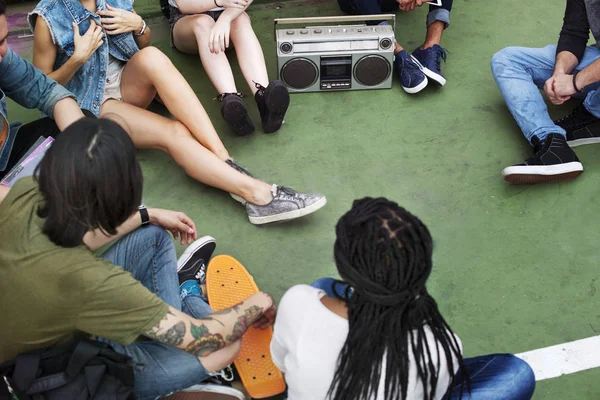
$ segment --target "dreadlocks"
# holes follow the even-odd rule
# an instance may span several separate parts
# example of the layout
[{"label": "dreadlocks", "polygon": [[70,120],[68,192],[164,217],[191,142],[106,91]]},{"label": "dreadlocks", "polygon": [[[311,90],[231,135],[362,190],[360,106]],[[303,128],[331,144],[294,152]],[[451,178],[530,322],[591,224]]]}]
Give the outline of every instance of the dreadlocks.
[{"label": "dreadlocks", "polygon": [[[404,400],[407,395],[409,368],[409,350],[414,354],[417,374],[423,386],[424,400],[433,400],[436,390],[441,356],[435,364],[431,357],[434,351],[439,355],[443,351],[451,376],[454,371],[453,361],[457,359],[461,370],[467,377],[457,339],[440,313],[436,303],[426,290],[426,283],[432,268],[432,239],[426,226],[417,218],[395,203],[383,198],[365,198],[354,202],[352,209],[341,218],[336,227],[336,240],[334,248],[335,261],[340,275],[354,290],[346,292],[345,299],[348,306],[349,333],[339,357],[337,369],[327,397],[336,400],[368,400],[377,396],[380,379],[385,378],[384,399],[389,400]],[[424,325],[428,325],[436,340],[435,348],[428,346]]]}]

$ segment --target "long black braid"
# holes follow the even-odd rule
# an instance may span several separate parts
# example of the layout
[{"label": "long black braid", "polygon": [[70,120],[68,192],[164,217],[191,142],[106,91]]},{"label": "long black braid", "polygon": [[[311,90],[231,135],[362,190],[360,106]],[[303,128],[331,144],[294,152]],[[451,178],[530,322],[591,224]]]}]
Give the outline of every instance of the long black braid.
[{"label": "long black braid", "polygon": [[[404,400],[407,396],[409,369],[409,351],[414,354],[417,373],[425,394],[424,400],[432,400],[435,396],[441,361],[440,349],[444,354],[451,377],[456,359],[463,374],[467,376],[458,341],[439,312],[436,302],[427,292],[426,283],[432,268],[432,238],[426,226],[417,218],[395,203],[383,198],[365,198],[354,202],[352,209],[341,218],[336,227],[335,260],[340,276],[353,288],[344,295],[348,306],[349,333],[339,357],[337,369],[327,397],[334,400],[364,400],[376,398],[381,377],[385,379],[383,398],[387,400]],[[436,340],[435,348],[428,346],[424,325],[429,326]],[[438,353],[438,362],[434,364],[432,354]],[[385,377],[381,371],[385,360]]]}]

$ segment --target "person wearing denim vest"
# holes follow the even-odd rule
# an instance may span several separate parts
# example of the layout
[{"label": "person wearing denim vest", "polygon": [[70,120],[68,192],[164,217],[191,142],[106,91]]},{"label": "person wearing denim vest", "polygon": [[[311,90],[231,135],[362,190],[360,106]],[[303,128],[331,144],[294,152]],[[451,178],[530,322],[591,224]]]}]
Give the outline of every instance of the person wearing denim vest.
[{"label": "person wearing denim vest", "polygon": [[[73,90],[81,105],[99,116],[110,114],[118,116],[137,147],[159,149],[171,155],[180,166],[194,179],[229,192],[233,198],[244,204],[250,223],[260,224],[293,219],[315,212],[326,204],[324,195],[300,193],[285,187],[259,181],[232,159],[222,143],[207,114],[189,84],[164,53],[150,45],[150,31],[143,19],[133,12],[131,0],[42,0],[29,16],[29,22],[34,32],[34,64],[53,79]],[[157,94],[176,120],[169,119],[145,109]]]},{"label": "person wearing denim vest", "polygon": [[[426,23],[427,27],[426,37],[422,45],[414,50],[412,54],[408,53],[400,44],[396,43],[394,67],[401,81],[402,86],[406,93],[412,94],[420,92],[432,81],[440,86],[446,85],[446,80],[441,71],[441,60],[446,61],[446,50],[440,46],[442,36],[444,31],[450,24],[450,14],[454,0],[337,0],[342,11],[356,15],[373,15],[401,11],[408,12],[425,5],[429,5]],[[366,24],[387,24],[387,21],[374,21]]]},{"label": "person wearing denim vest", "polygon": [[[84,116],[73,99],[74,95],[51,79],[47,77],[18,55],[8,47],[7,42],[8,28],[5,13],[6,5],[4,0],[0,0],[0,180],[6,175],[37,140],[41,136],[54,136],[72,122]],[[7,97],[27,108],[37,108],[45,114],[56,118],[56,123],[50,118],[46,118],[24,125],[19,122],[9,124],[8,120]]]}]

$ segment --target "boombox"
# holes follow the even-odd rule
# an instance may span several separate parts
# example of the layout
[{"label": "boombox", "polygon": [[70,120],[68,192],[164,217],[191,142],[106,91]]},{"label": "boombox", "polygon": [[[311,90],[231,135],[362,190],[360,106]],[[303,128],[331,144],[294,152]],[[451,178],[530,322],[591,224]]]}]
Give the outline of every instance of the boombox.
[{"label": "boombox", "polygon": [[[278,73],[279,79],[284,82],[290,92],[304,92],[373,89],[389,89],[392,85],[392,76],[395,42],[394,30],[395,16],[391,14],[383,15],[301,18],[287,18],[274,20],[274,28],[277,47]],[[364,21],[392,20],[392,25],[382,24],[373,26],[365,25]],[[358,25],[313,25],[318,24],[342,22],[362,23]],[[314,24],[293,29],[281,28],[281,25]]]}]

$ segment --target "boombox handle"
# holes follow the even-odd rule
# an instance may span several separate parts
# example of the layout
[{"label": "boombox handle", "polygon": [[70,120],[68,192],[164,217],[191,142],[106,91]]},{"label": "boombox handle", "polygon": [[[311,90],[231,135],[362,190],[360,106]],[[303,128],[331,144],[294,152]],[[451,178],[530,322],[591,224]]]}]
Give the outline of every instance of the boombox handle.
[{"label": "boombox handle", "polygon": [[395,14],[380,14],[378,15],[335,16],[319,17],[293,18],[282,18],[274,19],[274,36],[276,39],[276,32],[278,25],[305,24],[329,23],[350,22],[379,21],[381,20],[392,21],[392,28],[395,33]]}]

